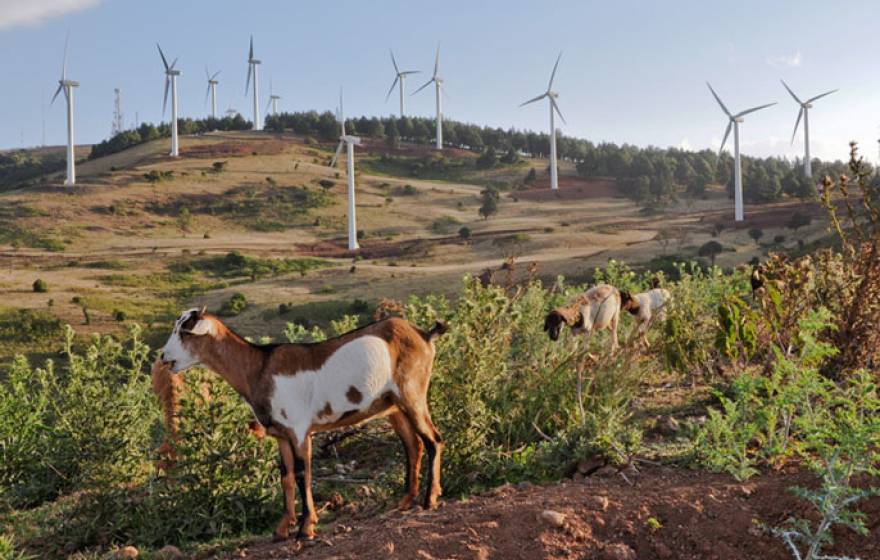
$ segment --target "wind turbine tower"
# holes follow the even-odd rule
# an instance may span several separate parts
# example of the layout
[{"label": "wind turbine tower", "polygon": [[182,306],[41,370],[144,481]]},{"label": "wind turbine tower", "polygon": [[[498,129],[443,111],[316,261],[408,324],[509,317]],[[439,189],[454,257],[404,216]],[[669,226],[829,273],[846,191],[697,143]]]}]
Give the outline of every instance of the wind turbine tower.
[{"label": "wind turbine tower", "polygon": [[254,58],[253,45],[253,37],[251,36],[250,41],[250,45],[248,61],[248,72],[246,84],[245,97],[247,95],[251,82],[251,77],[253,77],[253,130],[262,130],[259,115],[259,94],[258,67],[262,62]]},{"label": "wind turbine tower", "polygon": [[330,168],[335,166],[344,144],[347,150],[348,204],[348,250],[353,251],[359,249],[357,237],[355,194],[354,155],[354,146],[361,144],[361,139],[355,136],[346,134],[345,129],[345,120],[343,108],[342,88],[340,88],[340,93],[339,108],[337,113],[337,117],[341,126],[341,133],[340,140],[335,153],[330,163]]},{"label": "wind turbine tower", "polygon": [[211,75],[206,66],[205,71],[207,82],[207,87],[205,99],[206,103],[209,94],[211,98],[211,115],[212,119],[217,119],[216,87],[218,83],[217,79],[221,71],[218,71]]},{"label": "wind turbine tower", "polygon": [[395,86],[399,83],[399,94],[400,116],[403,117],[405,108],[405,82],[406,76],[421,72],[417,70],[401,71],[396,62],[393,51],[389,50],[395,72],[395,78],[386,96],[386,102],[387,102]]},{"label": "wind turbine tower", "polygon": [[784,87],[799,105],[800,107],[793,133],[791,142],[793,145],[794,139],[801,119],[803,116],[804,126],[804,175],[808,178],[812,178],[810,149],[809,140],[809,124],[808,115],[814,101],[838,91],[837,89],[826,92],[806,100],[802,102],[782,79],[781,81]]},{"label": "wind turbine tower", "polygon": [[75,167],[74,122],[73,115],[74,93],[74,88],[79,87],[79,82],[73,80],[69,80],[66,73],[68,40],[66,38],[61,78],[52,100],[52,104],[63,89],[67,103],[67,161],[65,185],[70,186],[75,185],[76,178]]},{"label": "wind turbine tower", "polygon": [[277,101],[282,97],[273,93],[273,88],[271,78],[270,81],[270,94],[268,102],[267,101],[266,112],[268,113],[271,107],[271,115],[277,115]]},{"label": "wind turbine tower", "polygon": [[442,129],[442,103],[443,85],[444,81],[439,72],[439,46],[438,44],[435,61],[434,71],[432,77],[426,83],[416,90],[413,94],[414,95],[425,88],[433,82],[435,85],[436,123],[436,140],[435,147],[438,151],[443,149]]},{"label": "wind turbine tower", "polygon": [[743,221],[744,217],[741,162],[740,154],[739,125],[745,120],[741,118],[750,113],[775,105],[776,103],[770,103],[747,109],[736,114],[731,114],[709,83],[707,82],[710,91],[729,120],[719,151],[719,161],[724,146],[732,128],[734,132],[734,171],[735,193],[735,222]]},{"label": "wind turbine tower", "polygon": [[555,115],[562,119],[563,123],[567,124],[557,105],[556,98],[558,98],[558,93],[552,90],[553,82],[562,55],[561,51],[554,66],[546,92],[521,104],[520,107],[527,105],[545,98],[549,99],[550,123],[550,161],[551,183],[551,189],[558,190],[557,152],[556,143],[556,138]]},{"label": "wind turbine tower", "polygon": [[178,126],[178,107],[177,84],[177,78],[180,74],[180,71],[175,69],[177,58],[169,65],[161,47],[156,43],[164,66],[166,76],[163,103],[163,118],[165,112],[170,86],[172,101],[171,130],[171,148],[170,155],[173,157],[179,157]]},{"label": "wind turbine tower", "polygon": [[113,122],[111,130],[113,136],[117,135],[125,130],[124,120],[124,116],[122,112],[122,103],[121,96],[122,94],[121,89],[115,87],[114,92],[115,95],[114,106]]}]

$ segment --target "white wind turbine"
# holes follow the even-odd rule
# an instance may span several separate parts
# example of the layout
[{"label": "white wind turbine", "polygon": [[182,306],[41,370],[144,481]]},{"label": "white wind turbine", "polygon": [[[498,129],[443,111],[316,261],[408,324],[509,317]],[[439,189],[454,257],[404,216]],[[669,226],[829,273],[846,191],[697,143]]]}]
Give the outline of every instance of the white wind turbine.
[{"label": "white wind turbine", "polygon": [[211,115],[212,119],[217,119],[216,87],[218,83],[219,83],[216,78],[222,71],[218,71],[211,75],[206,66],[205,71],[208,86],[207,86],[205,98],[206,103],[209,95],[211,98]]},{"label": "white wind turbine", "polygon": [[67,61],[68,36],[65,41],[65,45],[62,72],[58,87],[52,99],[52,104],[63,89],[67,103],[67,161],[65,185],[70,186],[75,185],[75,155],[73,110],[74,96],[73,88],[79,87],[79,82],[67,79],[66,71]]},{"label": "white wind turbine", "polygon": [[399,93],[400,115],[402,117],[404,116],[405,100],[405,79],[407,75],[418,73],[421,71],[416,70],[400,71],[393,53],[390,49],[391,58],[395,71],[395,78],[390,87],[386,96],[386,102],[387,102],[395,86],[399,83]]},{"label": "white wind turbine", "polygon": [[340,94],[339,107],[337,113],[337,117],[341,126],[341,133],[340,140],[335,153],[330,163],[330,167],[335,167],[337,161],[344,145],[347,149],[348,201],[348,249],[353,251],[359,249],[357,237],[356,220],[355,191],[354,164],[354,146],[361,143],[361,138],[351,135],[347,135],[345,131],[345,119],[343,109],[342,88],[340,88]]},{"label": "white wind turbine", "polygon": [[251,76],[253,76],[253,130],[261,130],[261,126],[259,116],[259,92],[258,67],[262,62],[254,58],[253,47],[253,37],[251,36],[250,41],[250,45],[248,61],[248,72],[246,84],[245,97],[247,95],[251,82]]},{"label": "white wind turbine", "polygon": [[561,51],[554,66],[546,92],[521,104],[520,107],[540,100],[544,98],[548,98],[550,111],[550,161],[551,183],[551,189],[558,190],[558,177],[557,168],[555,114],[557,114],[563,122],[567,124],[557,105],[556,100],[558,93],[552,90],[553,82],[562,54]]},{"label": "white wind turbine", "polygon": [[785,88],[800,106],[791,141],[792,145],[802,116],[804,123],[804,148],[805,152],[804,159],[804,175],[808,178],[812,178],[811,165],[811,160],[809,144],[809,132],[808,111],[812,106],[812,102],[838,91],[837,89],[829,91],[813,97],[802,102],[794,93],[782,79],[781,82]]},{"label": "white wind turbine", "polygon": [[433,82],[435,84],[436,120],[436,142],[435,147],[438,151],[443,149],[442,130],[442,112],[441,97],[444,80],[439,74],[439,46],[438,44],[435,60],[434,72],[431,78],[426,83],[416,90],[413,94],[414,95],[425,88]]},{"label": "white wind turbine", "polygon": [[273,93],[272,81],[270,79],[270,95],[267,104],[265,112],[268,113],[271,106],[271,115],[277,115],[277,101],[283,98],[282,97]]},{"label": "white wind turbine", "polygon": [[731,114],[709,83],[707,82],[710,91],[729,120],[719,151],[719,161],[724,146],[732,128],[734,131],[734,170],[735,192],[735,221],[740,221],[744,220],[743,201],[742,178],[739,139],[739,124],[745,120],[742,117],[748,114],[776,104],[776,102],[758,106],[742,111],[734,115]]},{"label": "white wind turbine", "polygon": [[169,91],[170,86],[172,101],[171,132],[171,150],[170,155],[176,158],[179,154],[178,131],[178,108],[177,85],[177,78],[181,71],[174,69],[178,59],[175,58],[170,67],[161,48],[157,42],[157,46],[165,69],[166,76],[163,103],[163,118],[166,109]]}]

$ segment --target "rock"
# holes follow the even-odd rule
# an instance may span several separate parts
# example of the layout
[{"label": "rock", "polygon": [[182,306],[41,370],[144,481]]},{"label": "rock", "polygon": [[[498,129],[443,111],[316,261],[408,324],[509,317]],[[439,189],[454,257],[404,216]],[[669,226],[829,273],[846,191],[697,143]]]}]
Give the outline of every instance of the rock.
[{"label": "rock", "polygon": [[739,487],[740,492],[747,497],[753,494],[756,490],[756,485],[751,483],[747,483],[749,484],[744,484]]},{"label": "rock", "polygon": [[527,481],[522,481],[515,486],[519,490],[527,490],[533,487],[534,486],[531,482]]},{"label": "rock", "polygon": [[591,509],[601,511],[607,511],[609,504],[609,499],[605,496],[589,496],[586,501],[586,505]]},{"label": "rock", "polygon": [[330,496],[328,501],[329,505],[329,509],[334,510],[338,510],[343,506],[345,502],[343,496],[338,492],[333,492]]},{"label": "rock", "polygon": [[130,559],[139,558],[139,551],[136,547],[132,546],[126,546],[112,553],[109,557],[115,560]]},{"label": "rock", "polygon": [[544,510],[541,515],[541,519],[552,526],[559,528],[564,526],[565,522],[565,515],[561,513],[557,512],[553,510]]},{"label": "rock", "polygon": [[182,560],[184,557],[184,555],[180,549],[172,545],[166,545],[156,552],[155,557],[158,560]]},{"label": "rock", "polygon": [[338,463],[335,466],[335,470],[337,474],[342,475],[346,474],[347,472],[345,465]]},{"label": "rock", "polygon": [[656,427],[658,432],[664,435],[669,436],[675,435],[680,429],[680,424],[674,416],[664,415],[657,418]]},{"label": "rock", "polygon": [[614,543],[605,546],[602,556],[603,560],[636,560],[637,558],[635,551],[630,547],[623,543]]}]

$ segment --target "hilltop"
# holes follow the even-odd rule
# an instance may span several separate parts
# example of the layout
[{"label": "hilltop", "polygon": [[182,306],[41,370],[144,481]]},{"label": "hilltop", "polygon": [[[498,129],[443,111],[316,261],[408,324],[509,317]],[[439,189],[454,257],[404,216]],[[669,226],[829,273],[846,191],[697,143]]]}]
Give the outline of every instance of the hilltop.
[{"label": "hilltop", "polygon": [[[116,330],[119,317],[157,326],[175,315],[179,306],[202,303],[218,309],[236,292],[244,295],[249,305],[231,321],[246,332],[278,331],[289,320],[320,323],[362,299],[373,305],[381,298],[405,299],[410,293],[449,292],[462,275],[500,268],[508,257],[538,264],[538,275],[551,280],[558,274],[581,279],[610,258],[656,265],[693,258],[721,223],[725,228],[718,263],[727,266],[742,263],[771,249],[798,246],[785,224],[795,209],[814,214],[819,210],[794,201],[749,207],[746,223],[733,225],[729,200],[718,186],[699,201],[683,201],[652,211],[622,196],[613,178],[582,178],[569,161],[560,162],[561,188],[557,194],[549,190],[545,159],[529,158],[484,169],[475,164],[478,154],[455,148],[439,154],[428,147],[404,143],[396,149],[369,138],[357,152],[357,206],[362,250],[355,256],[345,249],[345,190],[344,161],[334,170],[326,165],[336,145],[289,133],[222,132],[183,137],[181,158],[166,157],[168,139],[156,140],[79,164],[76,188],[61,187],[61,171],[41,183],[1,193],[0,256],[8,264],[0,275],[7,306],[46,311],[84,332]],[[488,219],[480,217],[481,191],[490,186],[500,191],[499,211]],[[216,263],[232,251],[251,259],[245,267],[219,270]],[[800,228],[796,239],[807,242],[823,235],[821,224]],[[48,283],[48,293],[34,293],[29,288],[38,277]],[[746,233],[754,226],[764,229],[759,247]],[[270,266],[275,259],[294,259],[286,267]],[[531,169],[536,169],[534,182],[524,182]]]}]

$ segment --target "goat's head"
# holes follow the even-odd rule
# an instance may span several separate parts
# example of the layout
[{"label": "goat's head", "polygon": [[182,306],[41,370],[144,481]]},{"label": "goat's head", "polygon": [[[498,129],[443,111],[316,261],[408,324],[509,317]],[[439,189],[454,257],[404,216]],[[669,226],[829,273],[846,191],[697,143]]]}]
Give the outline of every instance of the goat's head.
[{"label": "goat's head", "polygon": [[547,332],[550,339],[554,341],[558,340],[563,325],[567,324],[571,326],[579,323],[580,313],[578,312],[563,308],[558,308],[553,310],[546,316],[544,326],[544,331]]},{"label": "goat's head", "polygon": [[621,310],[627,311],[631,314],[635,315],[639,313],[640,306],[639,301],[635,298],[627,291],[621,290],[620,292]]},{"label": "goat's head", "polygon": [[206,308],[198,309],[193,308],[186,311],[179,317],[166,344],[162,349],[160,359],[169,369],[173,373],[180,373],[200,362],[195,346],[199,338],[215,335],[217,331],[217,320],[206,312]]}]

